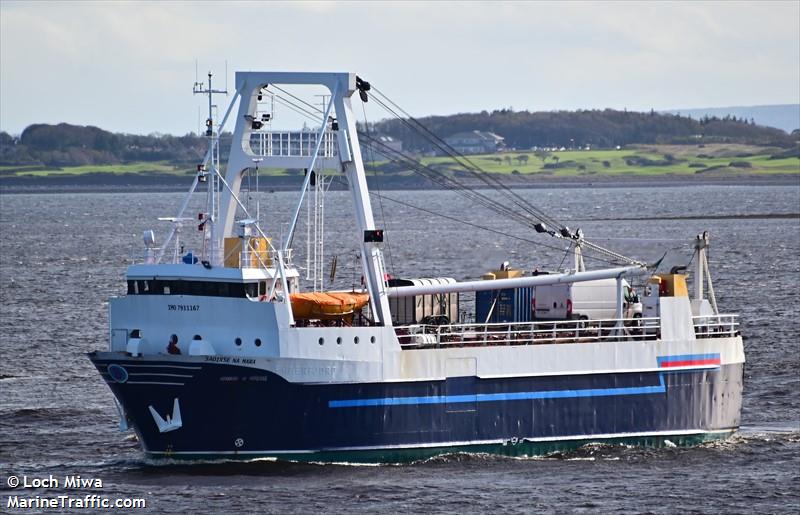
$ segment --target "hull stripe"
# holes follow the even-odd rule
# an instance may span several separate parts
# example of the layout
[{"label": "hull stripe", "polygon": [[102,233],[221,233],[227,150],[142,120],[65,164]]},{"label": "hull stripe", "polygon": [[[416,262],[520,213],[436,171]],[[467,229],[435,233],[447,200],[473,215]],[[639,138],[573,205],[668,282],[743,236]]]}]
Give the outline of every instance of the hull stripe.
[{"label": "hull stripe", "polygon": [[404,397],[344,400],[333,400],[328,403],[329,408],[339,408],[408,405],[485,402],[512,401],[521,400],[554,399],[650,394],[666,392],[662,375],[660,378],[660,384],[651,386],[599,389],[568,390],[482,394],[413,397]]},{"label": "hull stripe", "polygon": [[[125,384],[159,384],[165,386],[182,386],[187,383],[166,383],[158,381],[125,381],[124,385]],[[105,381],[109,384],[116,384],[109,381]]]},{"label": "hull stripe", "polygon": [[699,354],[685,355],[665,356],[657,358],[659,368],[683,367],[688,366],[721,365],[721,356],[718,352],[711,354]]},{"label": "hull stripe", "polygon": [[715,366],[720,365],[720,359],[712,360],[695,360],[675,361],[663,363],[661,364],[661,368],[665,368],[684,367],[692,366],[694,367],[699,366],[710,365]]},{"label": "hull stripe", "polygon": [[132,376],[148,376],[169,377],[188,378],[192,378],[194,375],[179,374],[163,373],[136,373],[132,372],[127,375]]},{"label": "hull stripe", "polygon": [[[191,370],[200,370],[203,368],[200,366],[178,365],[149,363],[145,364],[135,363],[130,363],[126,361],[122,364],[126,367],[136,367],[159,368],[171,368]],[[99,361],[95,363],[100,366],[105,366],[116,363],[120,363],[123,361],[117,360],[106,362],[101,362]]]},{"label": "hull stripe", "polygon": [[[514,401],[523,400],[557,399],[652,394],[665,393],[666,389],[664,383],[663,374],[659,374],[659,385],[649,386],[597,389],[518,392],[502,393],[434,396],[396,397],[357,399],[332,400],[327,403],[330,409],[343,408],[435,404]],[[694,366],[698,367],[709,366],[717,369],[721,365],[720,354],[699,354],[659,357],[657,359],[660,368],[668,368]]]}]

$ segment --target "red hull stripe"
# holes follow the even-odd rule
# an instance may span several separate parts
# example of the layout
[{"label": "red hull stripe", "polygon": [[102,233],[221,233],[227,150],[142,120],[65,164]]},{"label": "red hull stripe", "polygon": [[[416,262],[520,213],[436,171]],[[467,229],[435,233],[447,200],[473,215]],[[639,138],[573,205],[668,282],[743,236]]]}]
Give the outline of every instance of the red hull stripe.
[{"label": "red hull stripe", "polygon": [[719,358],[715,359],[689,360],[677,361],[673,361],[663,362],[660,364],[662,368],[680,367],[691,366],[706,366],[710,365],[713,366],[721,364],[721,360]]}]

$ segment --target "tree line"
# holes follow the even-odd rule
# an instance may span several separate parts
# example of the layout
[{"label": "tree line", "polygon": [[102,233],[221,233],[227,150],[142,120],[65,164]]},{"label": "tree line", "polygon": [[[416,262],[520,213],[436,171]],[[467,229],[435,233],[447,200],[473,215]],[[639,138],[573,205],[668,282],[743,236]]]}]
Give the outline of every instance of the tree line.
[{"label": "tree line", "polygon": [[39,165],[56,167],[107,164],[117,164],[144,161],[166,161],[177,165],[194,163],[204,155],[208,144],[206,139],[191,133],[183,136],[151,134],[146,136],[114,133],[92,126],[79,126],[62,123],[57,125],[37,124],[28,126],[17,139],[4,132],[0,132],[0,165]]},{"label": "tree line", "polygon": [[[728,116],[724,118],[708,117],[698,120],[680,115],[623,111],[609,109],[595,110],[533,112],[502,109],[490,112],[468,113],[420,118],[419,122],[442,138],[456,133],[476,130],[489,131],[505,138],[506,147],[524,150],[539,147],[583,147],[590,144],[593,148],[612,148],[632,144],[689,144],[701,141],[705,143],[738,143],[785,147],[791,147],[797,143],[797,137],[789,135],[779,129],[755,125],[754,121]],[[425,152],[435,150],[429,140],[401,120],[391,119],[375,123],[372,129],[402,141],[405,149]]]},{"label": "tree line", "polygon": [[[456,133],[475,130],[490,131],[503,137],[507,147],[522,150],[538,147],[577,147],[610,148],[632,144],[674,144],[723,142],[775,146],[790,148],[797,145],[797,135],[790,135],[781,130],[757,125],[752,121],[729,116],[724,118],[708,117],[698,120],[679,115],[606,110],[535,112],[501,109],[490,112],[468,113],[445,116],[432,116],[419,119],[429,130],[443,138]],[[163,161],[178,165],[193,165],[203,156],[207,147],[207,138],[191,133],[181,136],[153,134],[137,135],[114,133],[95,127],[61,123],[56,125],[36,124],[27,127],[18,138],[0,131],[0,165],[35,165],[57,167],[155,161]],[[428,152],[435,150],[430,140],[397,119],[378,121],[371,127],[371,131],[391,136],[403,142],[405,151]],[[229,139],[223,138],[222,156],[227,154]]]}]

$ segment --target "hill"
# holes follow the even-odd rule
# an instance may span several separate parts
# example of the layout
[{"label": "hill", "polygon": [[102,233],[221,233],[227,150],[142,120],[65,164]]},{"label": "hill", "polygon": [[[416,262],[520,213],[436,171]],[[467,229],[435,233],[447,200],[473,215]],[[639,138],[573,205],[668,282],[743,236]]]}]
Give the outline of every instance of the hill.
[{"label": "hill", "polygon": [[207,139],[191,134],[183,136],[159,135],[155,134],[146,136],[112,133],[93,126],[79,126],[62,123],[57,125],[37,124],[28,126],[17,139],[4,132],[0,132],[0,165],[11,166],[29,166],[33,165],[49,167],[80,166],[166,161],[176,165],[193,163],[203,156],[207,147]]},{"label": "hill", "polygon": [[[435,134],[446,137],[455,133],[478,129],[493,132],[503,137],[508,148],[521,150],[535,147],[598,148],[612,148],[637,144],[667,144],[728,143],[792,148],[797,145],[797,138],[777,129],[755,125],[745,118],[730,116],[724,118],[708,117],[698,120],[680,115],[603,110],[532,112],[504,109],[491,112],[426,117],[419,120]],[[152,171],[158,171],[157,163],[190,168],[205,154],[207,139],[194,134],[179,136],[152,134],[148,136],[112,133],[96,127],[62,123],[57,125],[35,124],[26,128],[18,139],[0,131],[0,167],[67,167],[153,163]],[[411,131],[403,121],[395,119],[376,122],[373,129],[403,142],[404,149],[424,153],[433,151],[430,142]]]},{"label": "hill", "polygon": [[666,110],[661,113],[679,114],[697,119],[716,117],[720,119],[733,117],[751,121],[758,125],[780,129],[788,133],[800,129],[800,104],[783,104],[781,105],[739,106],[708,108],[676,109]]},{"label": "hill", "polygon": [[[698,120],[682,115],[605,110],[539,112],[517,111],[503,109],[491,112],[467,113],[448,116],[432,116],[419,119],[420,123],[441,137],[474,130],[490,131],[504,138],[507,147],[519,150],[537,147],[574,147],[611,148],[636,144],[672,144],[727,143],[772,146],[790,148],[797,144],[797,137],[778,129],[756,125],[749,120],[730,116],[723,118],[709,117]],[[405,149],[426,153],[434,150],[433,146],[401,120],[393,119],[374,123],[375,131],[402,141]]]}]

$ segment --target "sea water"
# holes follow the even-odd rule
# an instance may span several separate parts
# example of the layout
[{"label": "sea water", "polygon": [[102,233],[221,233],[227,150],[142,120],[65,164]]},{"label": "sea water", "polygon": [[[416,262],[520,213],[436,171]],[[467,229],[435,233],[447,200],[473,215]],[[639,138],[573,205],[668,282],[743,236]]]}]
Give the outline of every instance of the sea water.
[{"label": "sea water", "polygon": [[[573,452],[518,460],[480,455],[452,455],[404,466],[361,466],[281,463],[266,459],[249,463],[153,464],[146,461],[132,433],[120,433],[113,396],[84,354],[108,347],[107,299],[124,293],[124,268],[142,257],[141,233],[152,227],[161,240],[169,227],[157,216],[175,216],[181,193],[25,194],[0,196],[0,503],[0,512],[32,511],[6,506],[10,496],[45,499],[60,496],[80,499],[91,509],[100,498],[143,498],[149,513],[204,512],[407,512],[652,512],[797,513],[800,507],[800,191],[796,184],[783,186],[684,186],[546,189],[516,190],[527,201],[575,229],[581,227],[588,239],[629,256],[652,263],[665,256],[659,271],[690,263],[692,237],[708,229],[711,235],[709,262],[720,311],[740,314],[747,359],[741,431],[728,440],[689,448],[652,449],[592,444]],[[571,265],[572,256],[558,240],[544,236],[447,191],[383,191],[372,199],[377,227],[385,228],[386,269],[395,277],[452,277],[459,280],[474,279],[505,261],[525,269],[556,269]],[[330,191],[326,198],[324,277],[328,285],[330,257],[337,255],[336,287],[348,287],[361,281],[351,202],[345,191]],[[287,237],[289,223],[299,193],[259,193],[242,195],[252,212],[259,211],[265,231],[277,242]],[[295,262],[305,268],[306,211],[304,206],[294,240]],[[201,251],[197,229],[190,225],[182,231],[184,250]],[[38,487],[9,487],[9,477],[40,481]],[[606,266],[601,256],[586,252],[587,268]],[[188,217],[202,209],[203,195],[193,196]],[[475,312],[468,298],[462,298],[462,311]],[[85,487],[65,490],[66,478]],[[501,201],[500,192],[485,192]]]}]

